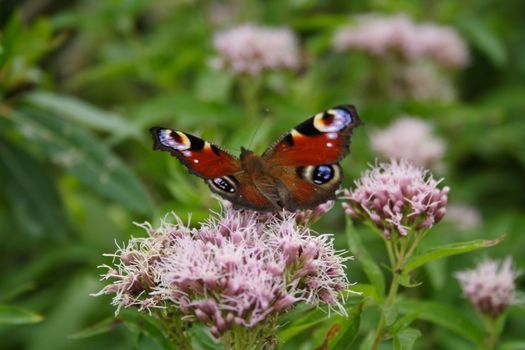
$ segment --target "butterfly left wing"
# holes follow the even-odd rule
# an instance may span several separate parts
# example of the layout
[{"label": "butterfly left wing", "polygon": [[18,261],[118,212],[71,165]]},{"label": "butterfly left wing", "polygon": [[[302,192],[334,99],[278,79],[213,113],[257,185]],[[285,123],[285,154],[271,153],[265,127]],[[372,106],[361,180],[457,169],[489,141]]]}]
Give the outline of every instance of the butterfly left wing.
[{"label": "butterfly left wing", "polygon": [[350,137],[354,128],[361,124],[357,111],[353,105],[340,105],[315,115],[297,126],[289,132],[285,134],[275,143],[263,153],[262,157],[274,166],[305,166],[337,163],[349,153]]},{"label": "butterfly left wing", "polygon": [[152,134],[154,142],[153,149],[158,150],[167,151],[180,160],[188,169],[192,173],[204,179],[214,179],[234,174],[240,172],[241,168],[239,160],[216,146],[210,143],[190,134],[166,128],[154,127],[149,130]]}]

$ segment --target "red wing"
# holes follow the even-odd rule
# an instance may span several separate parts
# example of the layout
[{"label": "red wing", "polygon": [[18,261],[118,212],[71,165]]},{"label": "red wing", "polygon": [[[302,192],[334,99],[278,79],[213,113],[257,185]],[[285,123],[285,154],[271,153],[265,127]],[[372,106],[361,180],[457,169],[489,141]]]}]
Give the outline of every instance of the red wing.
[{"label": "red wing", "polygon": [[335,192],[339,187],[343,179],[341,167],[337,163],[329,166],[334,173],[331,179],[324,183],[313,183],[311,177],[311,172],[317,166],[298,167],[276,167],[272,173],[286,188],[287,196],[285,205],[286,209],[292,211],[298,209],[312,209],[319,205],[335,198]]},{"label": "red wing", "polygon": [[158,150],[167,151],[177,158],[188,168],[190,172],[200,177],[207,179],[211,179],[233,174],[238,173],[241,169],[239,160],[215,146],[195,136],[182,132],[164,128],[155,127],[150,129],[153,136],[154,142],[153,149]]},{"label": "red wing", "polygon": [[265,197],[258,190],[255,186],[251,185],[242,184],[239,188],[239,196],[231,202],[236,206],[262,211],[274,209],[274,207],[270,201]]},{"label": "red wing", "polygon": [[237,208],[245,208],[262,211],[274,209],[275,207],[267,197],[256,187],[249,174],[245,172],[239,172],[239,173],[218,178],[207,180],[208,185],[212,191],[221,197],[229,201]]},{"label": "red wing", "polygon": [[267,160],[276,166],[300,166],[330,164],[337,163],[349,153],[350,137],[353,129],[358,126],[361,122],[354,106],[348,105],[341,105],[315,115],[299,125],[286,134],[281,137],[274,145],[264,152],[263,158]]}]

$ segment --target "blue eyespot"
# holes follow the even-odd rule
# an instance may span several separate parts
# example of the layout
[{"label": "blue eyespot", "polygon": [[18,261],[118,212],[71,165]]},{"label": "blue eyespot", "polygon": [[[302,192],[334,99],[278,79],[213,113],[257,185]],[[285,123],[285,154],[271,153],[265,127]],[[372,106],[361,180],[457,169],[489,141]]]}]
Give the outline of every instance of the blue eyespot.
[{"label": "blue eyespot", "polygon": [[236,191],[235,186],[235,184],[229,178],[225,177],[219,177],[221,178],[216,178],[211,180],[210,183],[216,188],[222,191],[229,193],[233,193]]},{"label": "blue eyespot", "polygon": [[319,185],[329,182],[334,176],[334,171],[331,165],[320,165],[316,167],[315,167],[312,174],[312,182]]},{"label": "blue eyespot", "polygon": [[351,114],[347,111],[343,109],[335,109],[336,113],[344,120],[343,124],[346,125],[347,125],[351,124],[353,119],[352,118]]}]

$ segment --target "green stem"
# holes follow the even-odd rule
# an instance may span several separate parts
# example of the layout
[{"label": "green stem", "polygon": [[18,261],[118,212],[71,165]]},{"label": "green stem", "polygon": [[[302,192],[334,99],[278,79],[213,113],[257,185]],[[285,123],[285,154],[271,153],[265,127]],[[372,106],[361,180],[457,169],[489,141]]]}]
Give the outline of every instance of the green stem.
[{"label": "green stem", "polygon": [[376,350],[383,339],[386,323],[386,315],[385,310],[391,308],[395,301],[399,287],[399,282],[406,263],[415,250],[416,247],[424,236],[424,232],[411,232],[410,234],[415,235],[413,242],[409,244],[406,237],[398,237],[394,233],[390,239],[385,238],[385,243],[390,259],[393,276],[388,295],[383,308],[380,321],[374,337],[374,341],[371,348],[372,350]]},{"label": "green stem", "polygon": [[487,334],[487,335],[484,341],[484,345],[485,345],[484,349],[489,350],[493,350],[498,340],[497,319],[495,319],[490,316],[483,315],[484,322]]},{"label": "green stem", "polygon": [[235,326],[221,337],[221,341],[225,345],[226,349],[233,350],[250,350],[267,349],[271,350],[276,349],[277,343],[272,341],[271,340],[277,326],[278,317],[274,315],[269,317],[265,322],[254,327],[250,328],[239,326]]},{"label": "green stem", "polygon": [[[394,253],[391,245],[390,244],[386,244],[387,251],[389,256],[390,266],[395,266],[395,261],[396,261]],[[383,292],[382,290],[381,292]]]},{"label": "green stem", "polygon": [[[399,282],[400,274],[394,269],[393,279],[391,284],[385,305],[386,308],[390,308],[394,303],[397,293],[399,286]],[[375,335],[373,344],[371,348],[373,350],[377,349],[382,340],[384,334],[384,330],[386,325],[386,315],[383,309],[380,322]]]},{"label": "green stem", "polygon": [[[176,349],[187,350],[192,350],[191,340],[186,331],[185,325],[178,315],[173,316],[170,323],[169,320],[166,326],[166,332],[167,338],[171,340],[175,346]],[[163,319],[168,319],[167,317]]]},{"label": "green stem", "polygon": [[257,118],[259,111],[259,104],[258,100],[259,96],[260,78],[256,77],[246,76],[248,75],[241,75],[239,81],[240,79],[240,91],[241,95],[248,117],[253,120]]}]

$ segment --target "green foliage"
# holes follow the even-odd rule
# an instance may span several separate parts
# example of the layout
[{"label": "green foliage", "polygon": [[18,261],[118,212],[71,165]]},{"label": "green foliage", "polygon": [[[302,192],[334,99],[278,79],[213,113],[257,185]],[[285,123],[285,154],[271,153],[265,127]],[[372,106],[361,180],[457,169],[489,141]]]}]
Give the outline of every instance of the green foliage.
[{"label": "green foliage", "polygon": [[[94,299],[88,295],[101,289],[96,267],[109,261],[102,253],[111,252],[132,235],[144,235],[131,222],[157,221],[172,209],[193,223],[206,218],[209,208],[219,208],[205,185],[167,155],[152,152],[148,128],[160,124],[203,136],[237,154],[242,145],[261,152],[279,135],[312,114],[337,103],[355,103],[366,125],[354,132],[351,155],[342,162],[347,188],[376,157],[368,140],[372,130],[384,127],[401,115],[415,115],[430,121],[448,145],[443,167],[434,172],[451,188],[450,203],[469,203],[481,212],[483,224],[463,232],[446,219],[435,227],[407,263],[399,282],[401,298],[385,308],[391,272],[385,265],[388,260],[381,238],[367,227],[343,219],[339,204],[316,225],[319,232],[334,232],[338,249],[348,249],[356,260],[348,262],[350,281],[357,283],[348,294],[348,319],[299,306],[280,318],[277,340],[282,349],[370,349],[379,317],[385,317],[385,348],[416,349],[483,348],[485,329],[459,289],[453,274],[486,256],[501,258],[508,255],[524,270],[525,178],[525,82],[524,3],[516,0],[503,2],[491,0],[468,4],[451,0],[435,2],[383,1],[348,2],[307,0],[303,1],[194,2],[158,0],[78,1],[71,2],[3,1],[0,13],[0,310],[0,337],[4,349],[172,349],[159,322],[145,314],[126,309],[116,319],[109,298]],[[418,100],[397,94],[389,79],[397,82],[400,70],[395,57],[385,62],[364,54],[334,52],[331,35],[342,25],[354,23],[354,15],[371,12],[385,14],[406,13],[419,22],[431,21],[455,27],[470,49],[470,63],[464,70],[438,72],[447,76],[457,90],[457,98],[450,101]],[[301,47],[302,68],[295,72],[275,71],[256,77],[240,77],[230,72],[212,68],[214,34],[225,27],[247,22],[289,27],[298,35]],[[523,349],[524,311],[516,307],[508,315],[496,350]],[[191,326],[194,348],[211,349],[221,348],[201,325]]]},{"label": "green foliage", "polygon": [[431,261],[445,257],[460,254],[479,249],[493,246],[501,242],[506,236],[502,236],[494,240],[478,240],[467,242],[460,242],[434,248],[430,251],[420,255],[412,256],[407,263],[403,272],[407,273]]},{"label": "green foliage", "polygon": [[12,325],[27,324],[41,322],[44,318],[40,315],[22,308],[8,305],[0,305],[0,324],[8,324]]}]

